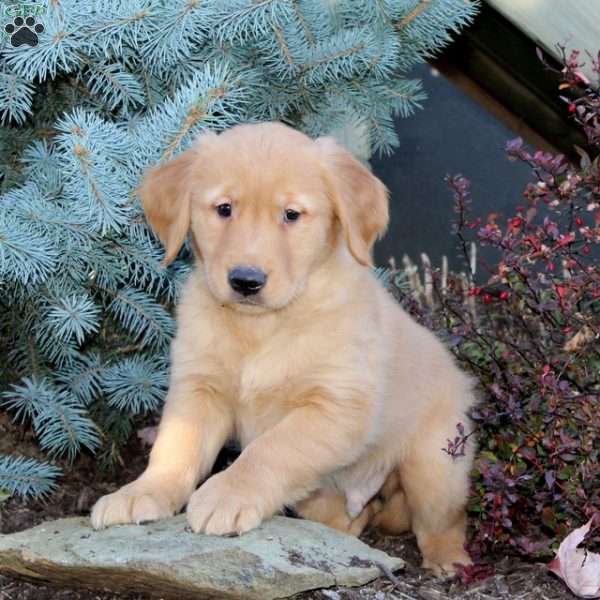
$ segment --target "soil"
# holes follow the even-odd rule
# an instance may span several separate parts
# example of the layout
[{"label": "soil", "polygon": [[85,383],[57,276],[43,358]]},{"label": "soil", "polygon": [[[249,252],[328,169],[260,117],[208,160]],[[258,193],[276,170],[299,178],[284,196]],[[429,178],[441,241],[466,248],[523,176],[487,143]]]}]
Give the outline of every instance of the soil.
[{"label": "soil", "polygon": [[[396,536],[386,536],[377,531],[367,531],[362,537],[363,541],[392,555],[402,557],[406,562],[406,568],[395,574],[382,574],[381,578],[361,588],[342,588],[314,591],[297,595],[296,600],[448,600],[452,599],[487,600],[576,600],[563,583],[548,571],[544,564],[527,562],[515,557],[502,556],[488,557],[486,564],[476,566],[479,576],[476,582],[466,585],[457,578],[437,579],[419,567],[420,557],[414,538],[411,534]],[[122,463],[113,473],[100,472],[93,457],[83,456],[62,480],[59,490],[46,502],[33,501],[25,502],[16,498],[12,498],[0,504],[0,533],[10,533],[32,527],[44,521],[66,516],[87,515],[98,497],[113,491],[142,472],[147,461],[148,447],[135,438],[124,451]],[[0,575],[0,600],[151,600],[145,595],[120,595],[115,593],[58,588],[31,583]],[[20,454],[35,456],[38,448],[28,434],[17,430],[0,415],[0,453],[13,451],[18,446]],[[216,470],[222,469],[234,459],[235,455],[231,450],[225,450],[219,457]]]}]

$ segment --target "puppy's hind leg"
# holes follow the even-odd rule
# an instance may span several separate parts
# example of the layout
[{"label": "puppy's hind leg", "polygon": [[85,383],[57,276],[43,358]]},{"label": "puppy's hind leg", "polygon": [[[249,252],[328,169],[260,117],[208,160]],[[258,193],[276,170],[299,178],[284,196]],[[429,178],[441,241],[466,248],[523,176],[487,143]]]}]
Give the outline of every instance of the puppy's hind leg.
[{"label": "puppy's hind leg", "polygon": [[346,495],[335,490],[322,489],[315,492],[310,496],[296,504],[295,510],[304,518],[318,522],[335,529],[358,537],[381,507],[380,501],[370,501],[355,518],[351,518],[346,511]]},{"label": "puppy's hind leg", "polygon": [[444,423],[437,421],[430,421],[425,428],[416,438],[408,455],[401,465],[400,470],[401,481],[410,514],[410,521],[423,557],[423,567],[430,569],[438,575],[455,573],[455,564],[471,564],[470,558],[464,548],[466,531],[466,506],[469,484],[469,473],[472,463],[472,448],[468,448],[465,456],[453,458],[442,450],[446,442],[452,435],[452,422],[446,419]]},{"label": "puppy's hind leg", "polygon": [[374,517],[372,521],[372,525],[393,534],[398,534],[406,531],[410,529],[410,513],[404,490],[402,489],[398,470],[394,470],[389,475],[379,493],[381,500],[382,508]]}]

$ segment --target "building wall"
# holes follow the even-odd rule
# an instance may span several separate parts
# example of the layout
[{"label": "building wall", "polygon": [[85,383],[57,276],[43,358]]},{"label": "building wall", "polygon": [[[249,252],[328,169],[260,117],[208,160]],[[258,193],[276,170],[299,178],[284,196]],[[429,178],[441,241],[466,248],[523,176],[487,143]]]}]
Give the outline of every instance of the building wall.
[{"label": "building wall", "polygon": [[420,65],[411,75],[422,78],[429,97],[423,109],[408,119],[398,119],[396,125],[402,144],[392,156],[384,158],[374,158],[371,162],[375,173],[391,190],[391,220],[387,235],[375,248],[376,264],[385,265],[392,256],[399,263],[404,253],[417,260],[421,252],[426,252],[434,264],[439,264],[442,255],[448,256],[451,268],[461,269],[454,238],[450,234],[453,219],[452,194],[444,181],[445,175],[461,173],[472,181],[473,210],[484,217],[491,212],[512,215],[515,207],[523,203],[522,192],[530,176],[529,169],[521,164],[508,162],[504,152],[505,142],[517,136],[508,127],[440,75],[434,77],[430,65]]}]

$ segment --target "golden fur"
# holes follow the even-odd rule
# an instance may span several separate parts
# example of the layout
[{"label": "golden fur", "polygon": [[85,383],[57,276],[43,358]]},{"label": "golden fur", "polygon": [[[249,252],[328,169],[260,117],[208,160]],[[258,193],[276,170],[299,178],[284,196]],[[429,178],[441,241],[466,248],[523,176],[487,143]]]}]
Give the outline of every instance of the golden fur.
[{"label": "golden fur", "polygon": [[[294,505],[301,515],[358,535],[369,522],[395,532],[411,528],[416,534],[426,568],[452,573],[453,564],[470,560],[464,550],[465,510],[473,448],[469,442],[466,456],[455,460],[442,450],[474,400],[470,380],[456,367],[450,354],[432,333],[411,320],[368,269],[372,244],[388,222],[387,189],[367,169],[329,138],[312,139],[279,123],[239,125],[219,135],[204,133],[190,150],[148,172],[140,189],[147,218],[166,248],[166,264],[175,258],[189,231],[197,257],[197,265],[186,284],[178,308],[178,331],[173,343],[170,387],[157,437],[146,471],[135,481],[99,500],[91,512],[96,529],[117,523],[148,521],[172,515],[187,505],[188,519],[193,531],[219,535],[249,531],[287,505]],[[228,271],[238,264],[258,266],[269,275],[265,288],[245,302],[228,286]],[[218,452],[229,438],[237,438],[244,450],[232,466],[206,480]],[[234,210],[230,219],[219,216],[214,207],[229,202]],[[302,213],[298,222],[284,222],[283,212],[290,208]]]}]

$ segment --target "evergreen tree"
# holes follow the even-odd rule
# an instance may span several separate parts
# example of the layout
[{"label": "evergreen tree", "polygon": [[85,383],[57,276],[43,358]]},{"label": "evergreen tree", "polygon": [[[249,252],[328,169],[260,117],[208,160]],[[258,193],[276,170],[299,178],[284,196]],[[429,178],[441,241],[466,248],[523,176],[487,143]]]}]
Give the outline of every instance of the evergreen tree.
[{"label": "evergreen tree", "polygon": [[[366,160],[372,152],[386,153],[398,144],[392,118],[410,115],[425,98],[419,81],[406,77],[412,67],[445,45],[474,16],[476,0],[49,0],[26,4],[13,1],[0,5],[5,28],[0,57],[0,379],[5,388],[0,403],[16,420],[31,426],[48,457],[72,461],[84,448],[110,458],[130,433],[135,416],[158,410],[166,389],[168,348],[174,329],[171,310],[181,284],[190,268],[190,248],[184,248],[178,260],[166,270],[159,266],[162,250],[145,223],[135,189],[145,168],[185,150],[197,134],[207,129],[222,130],[241,122],[280,120],[313,135],[334,134]],[[30,497],[51,492],[60,470],[46,463],[0,456],[0,489]]]}]

